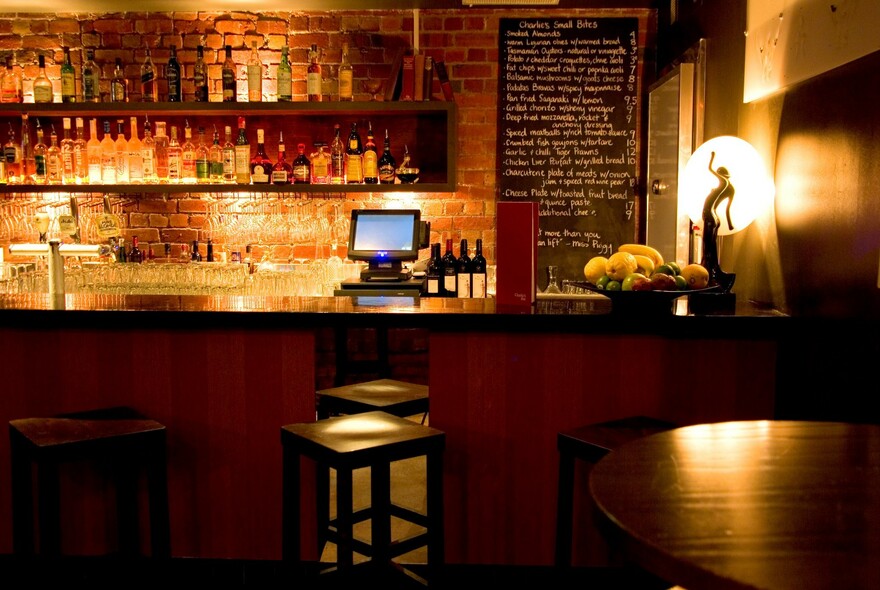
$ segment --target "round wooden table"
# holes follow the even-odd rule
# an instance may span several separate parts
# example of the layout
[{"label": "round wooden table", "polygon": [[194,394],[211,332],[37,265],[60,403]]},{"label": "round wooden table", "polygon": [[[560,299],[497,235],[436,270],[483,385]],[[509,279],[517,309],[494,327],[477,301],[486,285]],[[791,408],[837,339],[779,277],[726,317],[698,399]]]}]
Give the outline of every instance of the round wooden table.
[{"label": "round wooden table", "polygon": [[805,590],[834,588],[880,589],[880,425],[791,421],[745,421],[690,426],[652,435],[621,446],[595,465],[590,476],[590,492],[598,508],[607,519],[609,540],[633,563],[687,590],[756,588]]}]

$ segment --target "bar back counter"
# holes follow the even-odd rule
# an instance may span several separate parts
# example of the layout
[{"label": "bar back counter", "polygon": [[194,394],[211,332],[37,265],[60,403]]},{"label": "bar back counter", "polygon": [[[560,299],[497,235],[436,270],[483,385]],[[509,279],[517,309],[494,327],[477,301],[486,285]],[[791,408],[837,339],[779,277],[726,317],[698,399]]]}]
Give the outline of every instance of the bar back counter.
[{"label": "bar back counter", "polygon": [[[682,424],[775,417],[781,350],[794,338],[799,320],[748,308],[723,316],[611,313],[606,299],[539,302],[536,308],[496,310],[494,300],[422,298],[66,295],[63,310],[54,310],[47,295],[0,295],[0,357],[5,368],[0,406],[1,421],[120,405],[130,406],[167,426],[172,556],[279,560],[281,553],[281,426],[315,419],[315,331],[333,326],[425,327],[429,332],[430,425],[447,433],[444,473],[447,561],[451,563],[545,565],[553,564],[558,432],[589,423],[642,414]],[[101,554],[112,541],[112,503],[95,496],[95,474],[81,470],[64,472],[63,551],[70,554]],[[583,500],[576,507],[576,563],[599,566],[607,562]],[[0,484],[0,553],[11,553],[10,489]],[[8,436],[0,437],[0,483],[10,472]],[[578,473],[576,497],[586,498],[586,473]],[[313,506],[314,497],[305,493],[302,506]]]}]

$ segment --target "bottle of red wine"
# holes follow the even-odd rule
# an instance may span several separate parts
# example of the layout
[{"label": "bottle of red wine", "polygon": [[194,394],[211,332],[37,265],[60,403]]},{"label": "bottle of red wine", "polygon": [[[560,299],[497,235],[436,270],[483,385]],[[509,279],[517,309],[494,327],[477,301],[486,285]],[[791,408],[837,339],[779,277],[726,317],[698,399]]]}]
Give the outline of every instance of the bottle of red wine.
[{"label": "bottle of red wine", "polygon": [[440,252],[440,243],[435,243],[431,245],[431,256],[428,262],[426,270],[426,295],[436,297],[442,295],[442,282],[443,262]]},{"label": "bottle of red wine", "polygon": [[471,298],[471,260],[468,254],[468,243],[466,239],[460,240],[460,250],[459,257],[456,262],[457,286],[457,298]]},{"label": "bottle of red wine", "polygon": [[138,236],[132,236],[132,244],[131,249],[128,254],[128,261],[135,263],[143,263],[143,252],[139,249]]},{"label": "bottle of red wine", "polygon": [[473,298],[487,298],[487,264],[482,252],[482,239],[476,239],[475,254],[471,261],[471,293]]},{"label": "bottle of red wine", "polygon": [[453,252],[453,240],[450,238],[446,240],[446,249],[442,258],[443,268],[442,272],[443,278],[443,282],[441,290],[441,294],[450,297],[455,297],[457,292],[456,271],[456,259]]}]

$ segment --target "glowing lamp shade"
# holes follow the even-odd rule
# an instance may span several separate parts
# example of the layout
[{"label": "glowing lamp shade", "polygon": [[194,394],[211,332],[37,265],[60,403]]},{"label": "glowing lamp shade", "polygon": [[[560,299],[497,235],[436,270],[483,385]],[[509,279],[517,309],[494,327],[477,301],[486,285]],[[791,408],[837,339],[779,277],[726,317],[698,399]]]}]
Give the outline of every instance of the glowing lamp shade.
[{"label": "glowing lamp shade", "polygon": [[[711,171],[723,167],[729,174],[730,185],[734,188],[734,198],[730,205],[730,217],[733,227],[728,223],[726,212],[727,202],[720,202],[717,208],[719,220],[718,235],[728,235],[744,229],[771,204],[775,194],[775,187],[760,155],[748,142],[733,136],[718,136],[704,143],[693,153],[686,165],[679,187],[679,201],[685,212],[695,224],[702,226],[704,206],[708,197],[720,184],[719,178]],[[714,159],[709,167],[714,152]]]}]

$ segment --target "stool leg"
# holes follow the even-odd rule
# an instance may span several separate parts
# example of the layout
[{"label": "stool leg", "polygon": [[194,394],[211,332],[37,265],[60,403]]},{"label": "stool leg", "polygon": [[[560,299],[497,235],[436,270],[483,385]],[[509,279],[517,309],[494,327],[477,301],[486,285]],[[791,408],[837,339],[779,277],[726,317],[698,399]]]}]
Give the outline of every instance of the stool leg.
[{"label": "stool leg", "polygon": [[318,544],[317,551],[318,557],[322,554],[327,541],[327,533],[329,525],[330,515],[330,468],[324,463],[318,462],[316,466],[316,481],[317,523],[318,527],[317,531],[317,540]]},{"label": "stool leg", "polygon": [[40,547],[41,555],[52,557],[60,556],[61,552],[60,525],[60,498],[58,465],[51,461],[47,461],[40,464],[38,468],[39,504],[38,509],[39,513]]},{"label": "stool leg", "polygon": [[137,476],[136,465],[129,461],[117,461],[112,464],[116,488],[117,525],[119,550],[122,555],[131,557],[140,554],[138,511],[137,506]]},{"label": "stool leg", "polygon": [[169,495],[168,488],[167,473],[166,439],[163,435],[161,442],[156,444],[154,449],[150,450],[147,462],[147,472],[149,491],[149,498],[151,553],[154,558],[171,558]]},{"label": "stool leg", "polygon": [[443,469],[442,452],[429,452],[426,458],[426,479],[428,530],[428,552],[427,556],[429,575],[436,580],[442,570],[445,563],[445,531],[444,527],[445,517],[444,512]]},{"label": "stool leg", "polygon": [[370,466],[371,490],[371,535],[372,561],[378,565],[385,565],[390,559],[391,532],[390,523],[391,516],[390,509],[390,462],[378,462]]},{"label": "stool leg", "polygon": [[301,562],[301,525],[300,504],[301,500],[300,481],[300,457],[299,453],[284,446],[283,451],[282,516],[282,559],[297,565]]},{"label": "stool leg", "polygon": [[337,466],[337,504],[336,508],[337,516],[337,566],[340,570],[352,568],[353,563],[353,524],[352,520],[353,504],[353,480],[352,469],[346,466]]},{"label": "stool leg", "polygon": [[571,566],[573,505],[574,469],[574,458],[570,453],[559,451],[558,491],[557,504],[555,562],[556,566],[565,568]]},{"label": "stool leg", "polygon": [[12,504],[13,552],[17,555],[34,555],[34,520],[33,513],[34,507],[32,473],[32,464],[21,442],[14,436],[10,438],[11,448],[11,468]]}]

